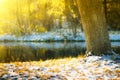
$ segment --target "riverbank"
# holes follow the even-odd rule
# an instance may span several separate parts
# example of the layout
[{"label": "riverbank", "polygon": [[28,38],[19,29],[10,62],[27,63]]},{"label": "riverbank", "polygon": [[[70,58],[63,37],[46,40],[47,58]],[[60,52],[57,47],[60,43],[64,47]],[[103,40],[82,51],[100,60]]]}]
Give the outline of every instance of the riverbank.
[{"label": "riverbank", "polygon": [[[76,33],[76,37],[74,36],[71,30],[67,29],[63,30],[65,29],[59,29],[61,30],[50,31],[52,32],[41,33],[28,35],[20,36],[16,37],[18,36],[9,35],[5,34],[7,35],[1,35],[0,37],[0,41],[5,42],[10,41],[14,41],[19,42],[17,41],[24,42],[62,42],[66,41],[71,42],[71,41],[76,42],[84,42],[85,40],[83,32],[79,31]],[[110,31],[109,34],[109,39],[112,41],[120,41],[120,32],[119,31],[115,32],[116,31]]]},{"label": "riverbank", "polygon": [[99,57],[101,56],[91,56],[84,58],[80,56],[81,57],[74,58],[70,58],[58,59],[42,61],[38,61],[22,62],[0,63],[0,75],[1,79],[6,80],[6,79],[13,80],[21,80],[25,79],[40,80],[120,80],[120,61],[115,61],[111,59],[107,56]]}]

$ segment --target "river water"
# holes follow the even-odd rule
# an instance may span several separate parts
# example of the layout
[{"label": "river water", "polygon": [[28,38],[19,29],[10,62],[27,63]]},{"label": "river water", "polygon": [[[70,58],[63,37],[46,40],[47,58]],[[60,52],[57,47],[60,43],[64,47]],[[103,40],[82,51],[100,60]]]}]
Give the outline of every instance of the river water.
[{"label": "river water", "polygon": [[[67,57],[75,57],[79,55],[84,55],[86,49],[85,46],[85,42],[51,42],[53,43],[47,42],[0,42],[0,62],[8,62],[23,61],[21,62],[26,61],[36,61],[50,59],[62,58]],[[120,53],[120,42],[111,42],[113,50],[117,53]]]}]

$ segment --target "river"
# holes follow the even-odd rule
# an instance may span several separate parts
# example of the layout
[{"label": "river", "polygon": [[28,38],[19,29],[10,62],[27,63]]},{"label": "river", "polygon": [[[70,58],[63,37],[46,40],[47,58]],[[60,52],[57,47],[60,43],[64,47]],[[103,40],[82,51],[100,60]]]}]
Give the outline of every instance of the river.
[{"label": "river", "polygon": [[[0,62],[8,62],[23,61],[21,62],[28,61],[37,61],[41,60],[54,59],[68,57],[75,57],[79,55],[84,55],[85,53],[86,48],[85,47],[85,42],[0,42]],[[120,42],[111,42],[113,50],[117,53],[120,53]]]}]

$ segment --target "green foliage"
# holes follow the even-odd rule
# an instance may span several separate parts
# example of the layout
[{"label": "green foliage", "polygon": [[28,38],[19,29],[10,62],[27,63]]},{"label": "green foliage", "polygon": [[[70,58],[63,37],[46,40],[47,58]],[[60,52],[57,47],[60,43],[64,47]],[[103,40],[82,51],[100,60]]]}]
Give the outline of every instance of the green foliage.
[{"label": "green foliage", "polygon": [[120,30],[120,17],[119,19],[120,15],[120,0],[106,0],[106,4],[107,8],[106,6],[107,10],[106,8],[107,12],[106,10],[107,14],[107,16],[106,14],[108,24],[111,28],[113,30]]}]

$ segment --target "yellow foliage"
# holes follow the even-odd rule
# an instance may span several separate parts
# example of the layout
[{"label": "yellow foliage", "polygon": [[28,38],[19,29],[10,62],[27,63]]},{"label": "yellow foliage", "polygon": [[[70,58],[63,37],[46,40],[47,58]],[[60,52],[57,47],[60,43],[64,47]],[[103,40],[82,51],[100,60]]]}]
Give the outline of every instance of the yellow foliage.
[{"label": "yellow foliage", "polygon": [[46,31],[45,27],[40,27],[40,32],[45,32]]},{"label": "yellow foliage", "polygon": [[65,7],[64,0],[51,0],[51,2],[52,10],[48,10],[48,14],[50,15],[54,14],[55,16],[59,16],[63,14],[63,12],[65,9]]},{"label": "yellow foliage", "polygon": [[36,32],[42,32],[42,33],[46,31],[45,27],[41,26],[36,26]]},{"label": "yellow foliage", "polygon": [[[45,32],[46,30],[45,25],[41,27],[39,24],[46,24],[48,23],[44,21],[48,21],[49,23],[49,20],[47,20],[51,15],[55,17],[57,17],[63,14],[63,12],[65,8],[64,0],[0,0],[0,34],[8,33],[12,34],[16,34],[16,35],[32,32],[32,30],[36,31],[37,33],[40,32]],[[23,25],[24,27],[24,28],[22,27]],[[32,25],[33,27],[30,26]]]}]

